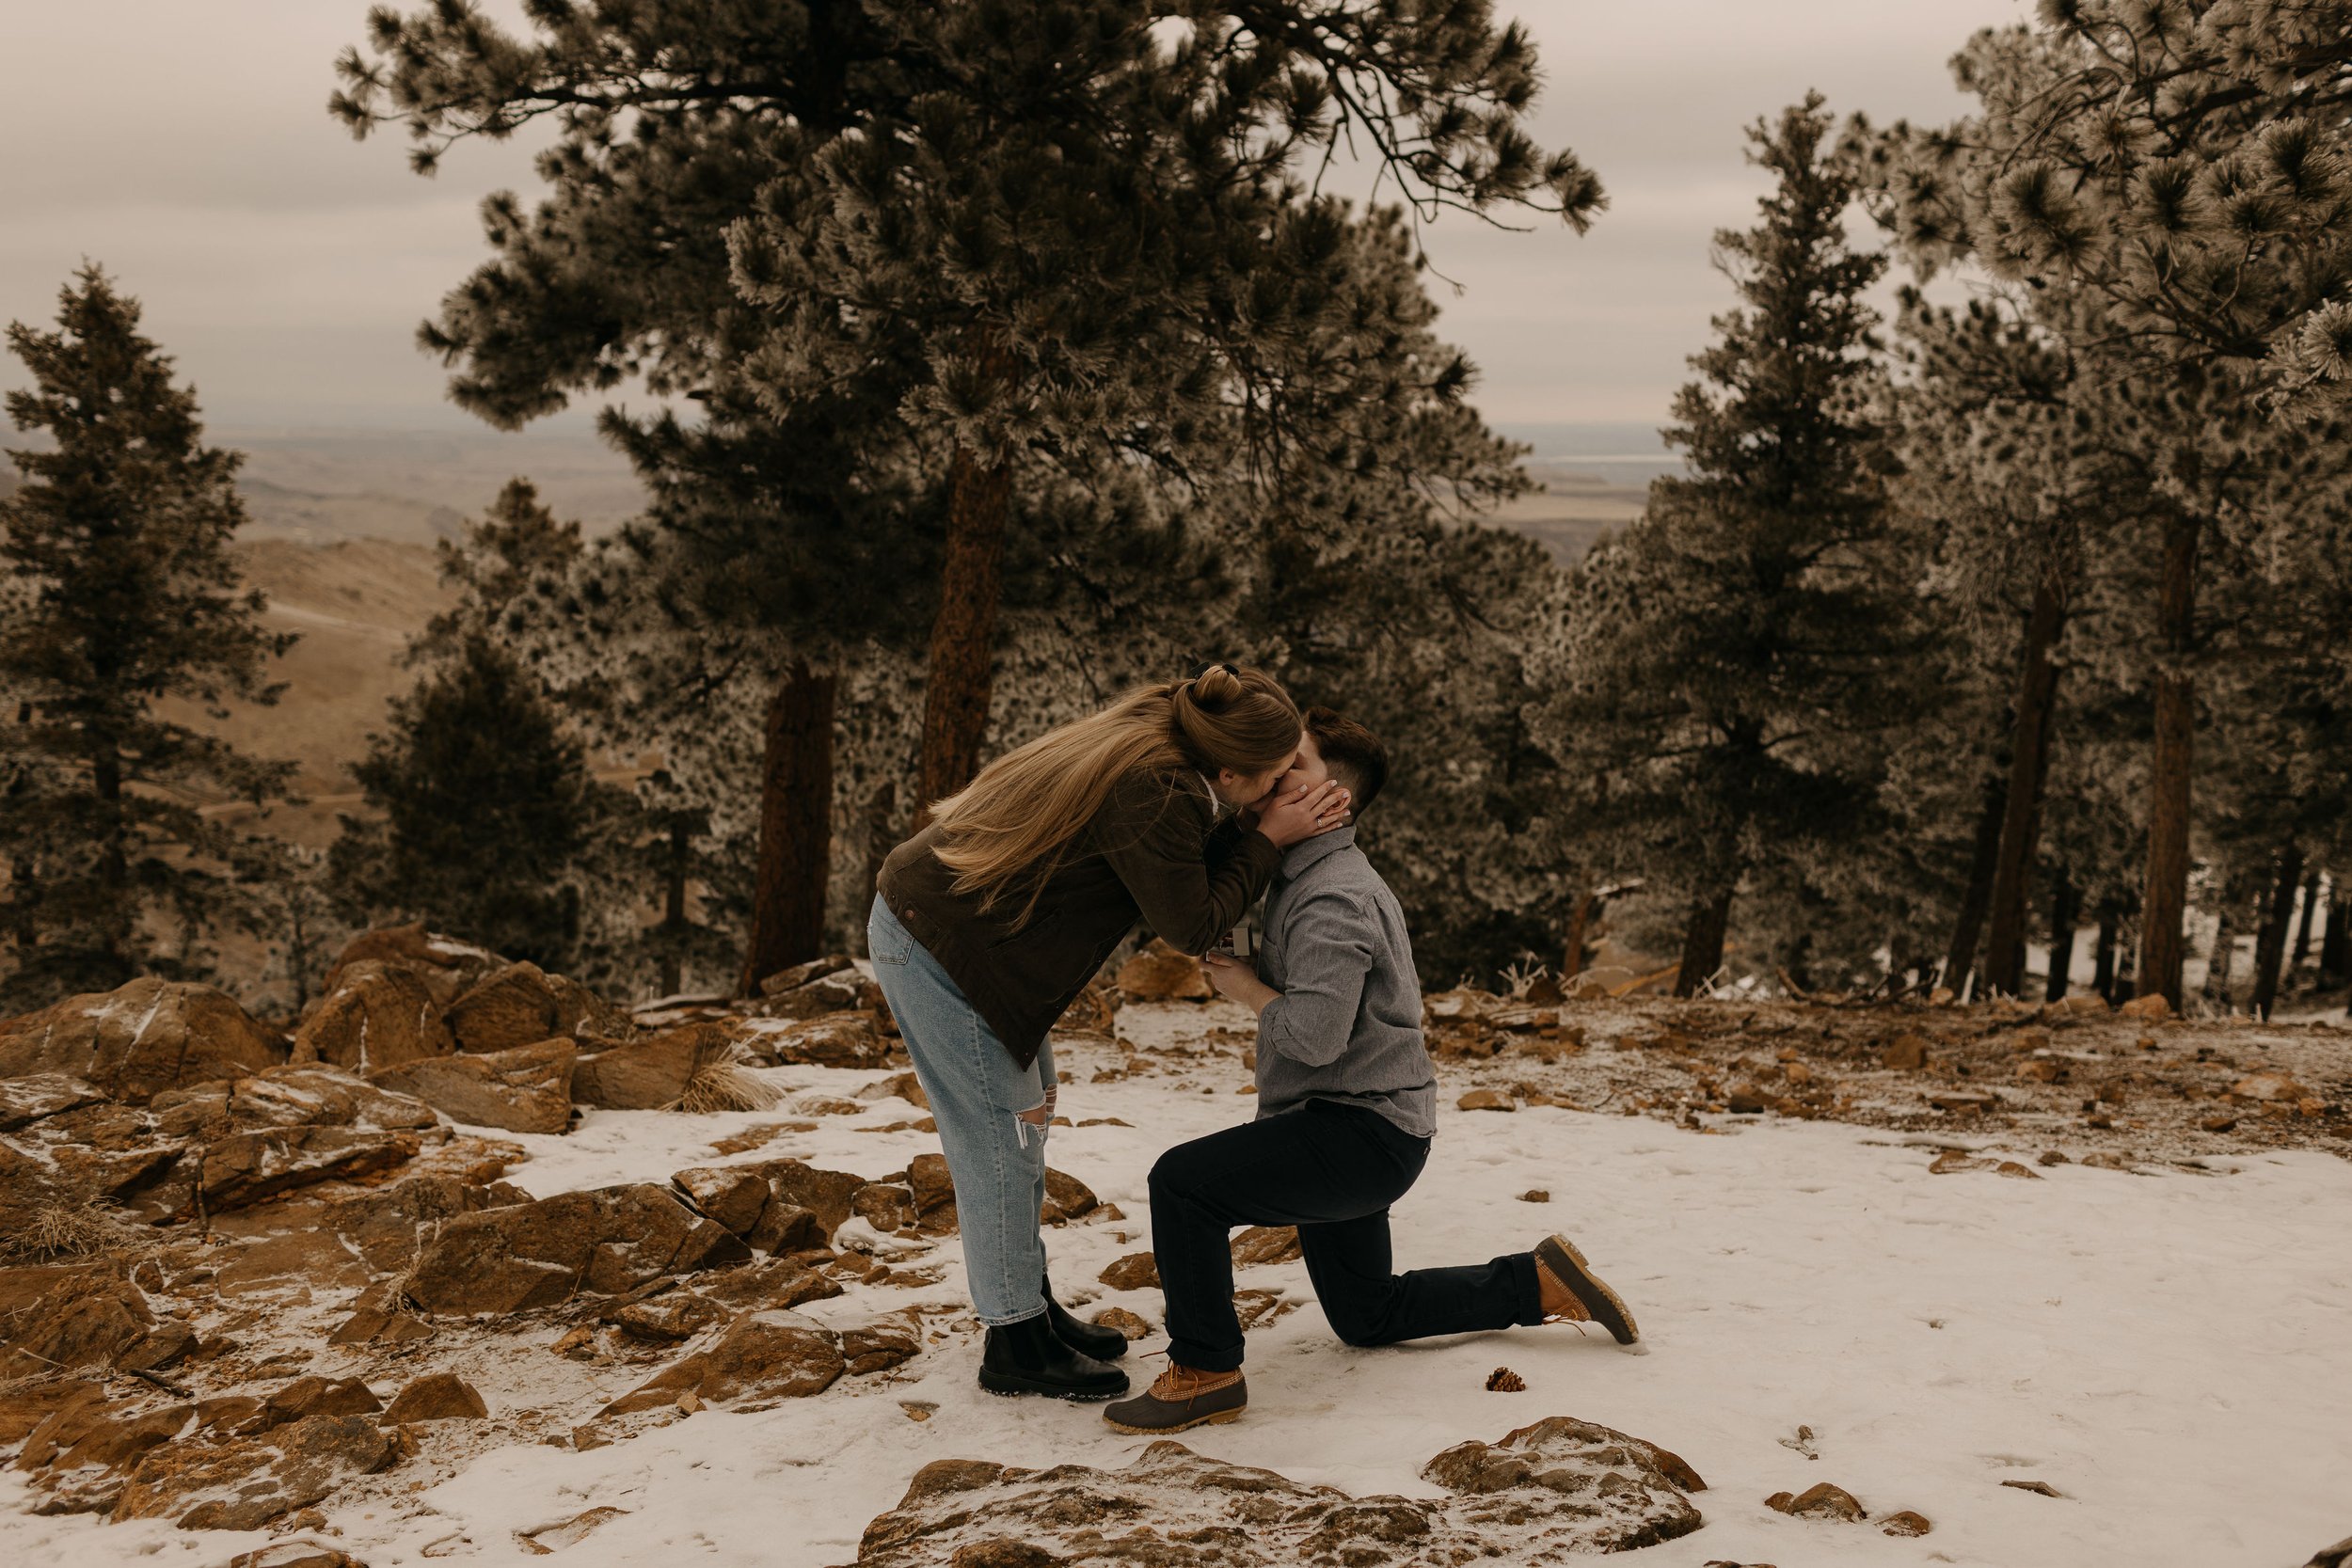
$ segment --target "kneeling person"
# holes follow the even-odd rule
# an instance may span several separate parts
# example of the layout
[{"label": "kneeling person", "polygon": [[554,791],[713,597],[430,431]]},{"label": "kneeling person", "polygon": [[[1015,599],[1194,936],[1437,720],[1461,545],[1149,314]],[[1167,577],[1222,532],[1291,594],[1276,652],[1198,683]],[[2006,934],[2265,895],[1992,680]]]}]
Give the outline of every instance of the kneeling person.
[{"label": "kneeling person", "polygon": [[[1256,967],[1212,954],[1209,974],[1221,993],[1258,1011],[1256,1120],[1169,1149],[1150,1175],[1153,1246],[1166,1299],[1169,1366],[1145,1395],[1105,1407],[1105,1418],[1120,1431],[1158,1434],[1238,1418],[1247,1403],[1243,1333],[1234,1307],[1229,1232],[1240,1225],[1296,1226],[1311,1283],[1331,1327],[1350,1345],[1372,1346],[1433,1336],[1553,1322],[1597,1322],[1623,1344],[1637,1337],[1631,1315],[1564,1237],[1474,1266],[1393,1272],[1388,1211],[1423,1170],[1435,1127],[1436,1082],[1422,1034],[1422,1003],[1400,904],[1358,847],[1353,826],[1289,847],[1269,890]],[[1326,708],[1310,709],[1298,764],[1278,789],[1335,778],[1350,791],[1358,817],[1374,803],[1388,772],[1385,748],[1367,729]]]}]

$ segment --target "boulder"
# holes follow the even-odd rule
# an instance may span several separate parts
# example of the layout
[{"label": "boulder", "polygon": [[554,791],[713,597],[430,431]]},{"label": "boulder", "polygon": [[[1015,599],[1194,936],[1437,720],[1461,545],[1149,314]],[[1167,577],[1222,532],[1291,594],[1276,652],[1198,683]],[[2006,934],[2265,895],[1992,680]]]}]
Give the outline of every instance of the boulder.
[{"label": "boulder", "polygon": [[754,1059],[769,1065],[792,1065],[849,1069],[870,1069],[888,1065],[892,1042],[882,1035],[874,1017],[864,1011],[833,1013],[802,1021],[749,1021],[741,1041],[743,1051]]},{"label": "boulder", "polygon": [[527,1192],[502,1180],[480,1184],[448,1173],[410,1177],[332,1203],[326,1213],[326,1227],[339,1244],[358,1249],[369,1269],[380,1274],[405,1270],[417,1253],[419,1226],[492,1208],[532,1201]]},{"label": "boulder", "polygon": [[47,1118],[105,1101],[107,1097],[92,1084],[66,1073],[44,1072],[0,1079],[0,1133],[16,1132]]},{"label": "boulder", "polygon": [[485,1402],[474,1388],[453,1372],[443,1371],[422,1375],[405,1386],[383,1414],[382,1420],[387,1424],[453,1418],[483,1418],[488,1414]]},{"label": "boulder", "polygon": [[1868,1516],[1851,1494],[1831,1483],[1819,1483],[1801,1494],[1778,1493],[1765,1499],[1767,1506],[1792,1516],[1831,1519],[1845,1522],[1860,1522]]},{"label": "boulder", "polygon": [[791,966],[765,976],[758,984],[763,996],[775,996],[798,990],[820,979],[847,972],[855,974],[855,960],[847,954],[832,954]]},{"label": "boulder", "polygon": [[413,1097],[373,1085],[354,1074],[323,1064],[282,1066],[253,1075],[160,1093],[151,1103],[159,1132],[166,1137],[208,1142],[234,1132],[316,1127],[334,1127],[402,1132],[438,1132],[438,1119],[432,1108]]},{"label": "boulder", "polygon": [[1048,1166],[1045,1175],[1046,1198],[1041,1212],[1041,1224],[1060,1225],[1091,1212],[1099,1207],[1099,1198],[1085,1183],[1062,1171]]},{"label": "boulder", "polygon": [[1516,1112],[1518,1108],[1516,1101],[1508,1092],[1491,1088],[1473,1089],[1457,1100],[1457,1109],[1463,1111],[1486,1111]]},{"label": "boulder", "polygon": [[787,1311],[765,1310],[744,1313],[708,1350],[687,1355],[604,1409],[603,1416],[622,1415],[675,1403],[690,1393],[705,1403],[752,1402],[743,1408],[761,1408],[786,1399],[807,1397],[824,1391],[848,1370],[839,1337]]},{"label": "boulder", "polygon": [[456,1041],[443,1021],[438,1003],[424,979],[413,970],[376,960],[362,960],[343,967],[337,986],[296,1029],[292,1057],[294,1062],[325,1062],[363,1075],[405,1062],[448,1055],[456,1050]]},{"label": "boulder", "polygon": [[569,1126],[573,1103],[572,1081],[578,1048],[570,1038],[558,1037],[503,1051],[413,1060],[370,1074],[373,1083],[416,1097],[459,1124],[536,1133],[563,1133]]},{"label": "boulder", "polygon": [[1118,971],[1115,985],[1126,999],[1138,1001],[1207,1001],[1216,994],[1200,964],[1194,958],[1177,951],[1163,939],[1155,939]]},{"label": "boulder", "polygon": [[1236,1266],[1267,1265],[1299,1260],[1304,1257],[1298,1232],[1295,1227],[1251,1227],[1233,1236],[1231,1243],[1232,1259]]},{"label": "boulder", "polygon": [[1882,1065],[1889,1069],[1905,1070],[1918,1070],[1924,1069],[1928,1061],[1930,1043],[1925,1037],[1915,1034],[1907,1034],[1897,1037],[1882,1052]]},{"label": "boulder", "polygon": [[818,977],[795,988],[770,992],[753,1006],[758,1016],[771,1018],[803,1020],[855,1009],[866,1004],[866,983],[854,968]]},{"label": "boulder", "polygon": [[326,978],[326,993],[332,994],[356,964],[372,961],[410,972],[424,982],[437,1006],[444,1007],[485,975],[502,967],[505,960],[486,949],[427,930],[421,922],[403,926],[376,928],[353,937],[338,957]]},{"label": "boulder", "polygon": [[361,1416],[314,1416],[260,1435],[215,1443],[177,1442],[154,1448],[140,1461],[113,1510],[112,1519],[171,1518],[184,1528],[251,1529],[320,1501],[349,1479],[389,1467],[402,1451],[392,1435]]},{"label": "boulder", "polygon": [[555,1002],[556,1014],[553,1033],[578,1041],[620,1042],[635,1037],[640,1029],[630,1015],[580,981],[564,974],[542,974],[541,981]]},{"label": "boulder", "polygon": [[134,1467],[148,1451],[181,1437],[202,1423],[199,1405],[184,1402],[139,1408],[132,1402],[112,1403],[96,1398],[61,1408],[28,1434],[14,1466],[27,1475],[41,1496],[33,1512],[44,1514],[103,1512],[116,1506]]},{"label": "boulder", "polygon": [[1333,1487],[1303,1485],[1275,1472],[1205,1459],[1176,1441],[1155,1441],[1122,1470],[1064,1465],[1038,1471],[971,1459],[940,1460],[918,1470],[896,1509],[874,1519],[865,1530],[854,1568],[1040,1568],[1112,1560],[1173,1563],[1214,1560],[1222,1568],[1285,1568],[1303,1563],[1345,1563],[1351,1568],[1393,1568],[1488,1560],[1502,1541],[1512,1560],[1551,1562],[1588,1553],[1630,1550],[1690,1534],[1703,1521],[1666,1465],[1672,1455],[1604,1427],[1555,1418],[1493,1444],[1462,1444],[1435,1458],[1422,1474],[1449,1491],[1440,1497],[1353,1497]]},{"label": "boulder", "polygon": [[1115,1290],[1125,1291],[1157,1289],[1161,1285],[1153,1252],[1146,1251],[1122,1257],[1104,1268],[1098,1277],[1102,1283]]},{"label": "boulder", "polygon": [[562,1009],[545,974],[535,964],[515,961],[485,976],[449,1005],[444,1018],[460,1049],[470,1052],[495,1052],[542,1040],[559,1032]]},{"label": "boulder", "polygon": [[[743,1034],[740,1022],[705,1021],[671,1025],[575,1060],[570,1089],[574,1102],[608,1109],[715,1109],[721,1106],[704,1103],[719,1077],[759,1056],[760,1037]],[[755,1081],[739,1086],[760,1104],[772,1103],[774,1094]]]},{"label": "boulder", "polygon": [[737,1165],[691,1167],[674,1174],[673,1182],[705,1214],[745,1241],[755,1251],[771,1254],[828,1244],[834,1232],[851,1216],[858,1193],[867,1184],[864,1179],[848,1173],[819,1169],[796,1159],[785,1158]]},{"label": "boulder", "polygon": [[898,1098],[919,1109],[930,1110],[930,1102],[916,1074],[910,1071],[897,1074],[892,1077],[875,1082],[859,1090],[856,1098],[861,1101]]},{"label": "boulder", "polygon": [[231,998],[210,986],[141,977],[112,991],[73,995],[40,1011],[0,1022],[0,1078],[60,1072],[81,1079],[112,1098],[142,1104],[167,1089],[261,1070],[286,1061],[289,1048],[283,1037],[259,1024]]},{"label": "boulder", "polygon": [[2173,1017],[2173,1010],[2169,1001],[2162,992],[2152,992],[2131,998],[2115,1009],[2121,1016],[2137,1020],[2158,1021]]},{"label": "boulder", "polygon": [[407,1297],[427,1312],[458,1315],[497,1314],[556,1304],[580,1291],[619,1295],[657,1277],[742,1261],[750,1255],[743,1243],[721,1226],[693,1212],[666,1189],[643,1183],[562,1194],[536,1201],[487,1209],[449,1220],[421,1247],[407,1287]]},{"label": "boulder", "polygon": [[168,1365],[193,1348],[193,1336],[183,1323],[158,1317],[121,1262],[77,1264],[47,1264],[0,1270],[0,1380],[87,1367],[153,1370]]},{"label": "boulder", "polygon": [[418,1154],[422,1143],[415,1132],[320,1125],[229,1133],[206,1147],[201,1159],[199,1179],[206,1210],[217,1213],[250,1206],[291,1190],[326,1180],[361,1179],[397,1167]]},{"label": "boulder", "polygon": [[2252,1103],[2282,1102],[2295,1103],[2308,1097],[2310,1092],[2285,1072],[2273,1070],[2253,1074],[2238,1081],[2228,1092],[2231,1099]]}]

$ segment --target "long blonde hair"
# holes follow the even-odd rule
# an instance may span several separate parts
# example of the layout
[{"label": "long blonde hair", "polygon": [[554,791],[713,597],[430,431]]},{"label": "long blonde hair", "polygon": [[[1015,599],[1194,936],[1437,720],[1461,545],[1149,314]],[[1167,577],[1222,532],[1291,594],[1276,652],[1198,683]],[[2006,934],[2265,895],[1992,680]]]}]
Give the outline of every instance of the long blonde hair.
[{"label": "long blonde hair", "polygon": [[1295,754],[1304,726],[1299,710],[1279,683],[1261,670],[1221,663],[1188,680],[1137,688],[1095,715],[1061,726],[989,764],[968,786],[933,806],[939,861],[957,875],[953,886],[958,894],[978,893],[985,912],[1024,883],[1028,895],[1018,924],[1027,923],[1046,879],[1120,780],[1141,769],[1185,768],[1254,774],[1278,767]]}]

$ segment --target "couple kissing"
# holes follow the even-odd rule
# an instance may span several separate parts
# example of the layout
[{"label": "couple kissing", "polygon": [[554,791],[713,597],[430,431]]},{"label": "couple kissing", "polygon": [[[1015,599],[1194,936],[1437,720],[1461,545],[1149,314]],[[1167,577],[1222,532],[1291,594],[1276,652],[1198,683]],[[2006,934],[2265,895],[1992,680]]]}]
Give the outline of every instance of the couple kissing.
[{"label": "couple kissing", "polygon": [[[1355,820],[1374,805],[1389,772],[1385,747],[1368,729],[1326,708],[1300,709],[1265,672],[1221,663],[1184,681],[1142,688],[994,761],[885,861],[868,923],[869,955],[935,1118],[954,1187],[971,1300],[987,1335],[977,1379],[992,1393],[1099,1401],[1119,1431],[1158,1435],[1237,1418],[1247,1406],[1243,1333],[1233,1304],[1229,1233],[1238,1226],[1295,1226],[1317,1299],[1340,1338],[1356,1347],[1542,1323],[1596,1323],[1624,1344],[1637,1337],[1630,1312],[1564,1236],[1470,1266],[1394,1271],[1388,1212],[1424,1169],[1435,1132],[1436,1092],[1407,930],[1399,902],[1355,843]],[[1150,1173],[1152,1235],[1167,1307],[1168,1367],[1146,1392],[1128,1399],[1124,1335],[1074,1319],[1054,1296],[1041,1228],[1047,1137],[1058,1093],[1048,1030],[1140,921],[1180,951],[1204,956],[1216,989],[1258,1015],[1254,1120],[1168,1149]],[[1253,962],[1212,951],[1263,895],[1263,940]]]}]

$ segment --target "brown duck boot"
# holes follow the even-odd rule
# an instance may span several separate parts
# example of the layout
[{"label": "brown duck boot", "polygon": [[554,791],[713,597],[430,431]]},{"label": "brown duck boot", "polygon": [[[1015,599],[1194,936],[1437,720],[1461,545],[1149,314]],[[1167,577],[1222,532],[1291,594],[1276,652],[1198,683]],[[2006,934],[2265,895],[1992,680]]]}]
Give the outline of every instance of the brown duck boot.
[{"label": "brown duck boot", "polygon": [[1608,1330],[1618,1344],[1632,1344],[1639,1337],[1631,1313],[1613,1291],[1592,1273],[1582,1255],[1564,1237],[1554,1234],[1534,1248],[1541,1303],[1545,1322],[1596,1323]]},{"label": "brown duck boot", "polygon": [[1236,1420],[1248,1405],[1246,1383],[1242,1371],[1206,1371],[1184,1367],[1172,1361],[1143,1395],[1105,1406],[1104,1420],[1116,1430],[1134,1434],[1165,1435],[1205,1424],[1220,1424]]}]

